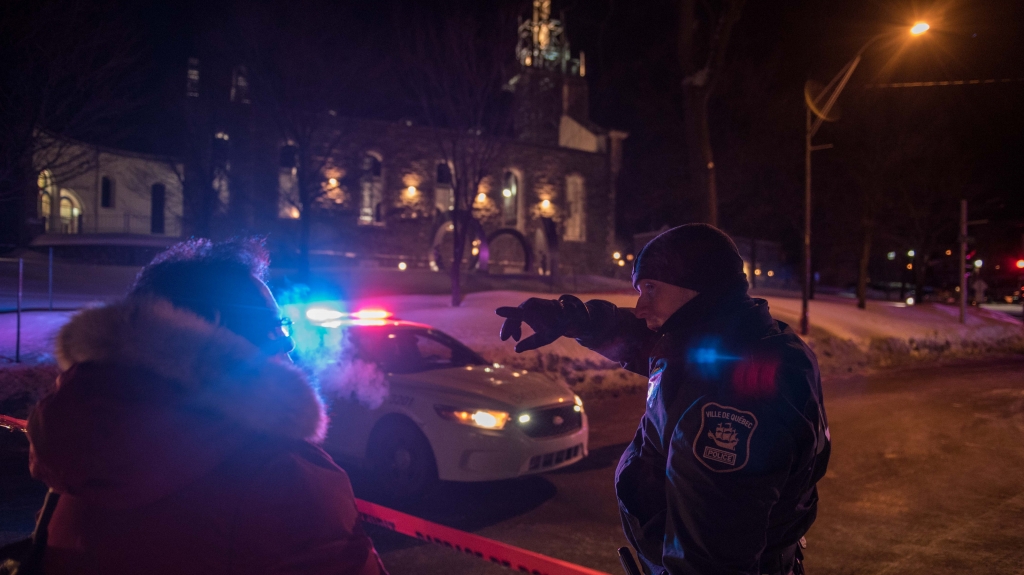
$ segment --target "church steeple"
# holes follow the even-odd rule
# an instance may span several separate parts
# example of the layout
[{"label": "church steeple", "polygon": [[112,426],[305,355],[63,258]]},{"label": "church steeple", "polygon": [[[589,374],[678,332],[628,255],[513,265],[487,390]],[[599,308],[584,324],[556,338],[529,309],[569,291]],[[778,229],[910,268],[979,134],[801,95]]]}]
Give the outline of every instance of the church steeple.
[{"label": "church steeple", "polygon": [[515,130],[518,139],[538,144],[555,146],[559,144],[563,117],[569,116],[581,124],[588,124],[588,100],[583,52],[578,58],[572,58],[569,42],[563,27],[564,17],[560,20],[551,18],[551,0],[534,0],[531,19],[519,23],[519,37],[515,54],[521,67],[520,73],[509,83],[516,95]]},{"label": "church steeple", "polygon": [[551,18],[551,0],[533,0],[532,19],[525,21],[520,20],[519,29],[519,40],[517,44],[517,57],[520,63],[524,67],[577,76],[584,76],[583,53],[578,60],[571,57],[569,41],[565,36],[562,21]]}]

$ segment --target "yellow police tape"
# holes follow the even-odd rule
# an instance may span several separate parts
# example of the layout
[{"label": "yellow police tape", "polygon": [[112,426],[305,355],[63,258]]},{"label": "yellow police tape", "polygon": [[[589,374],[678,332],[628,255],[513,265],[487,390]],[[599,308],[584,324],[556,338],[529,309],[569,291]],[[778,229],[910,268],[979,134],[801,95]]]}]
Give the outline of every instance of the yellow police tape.
[{"label": "yellow police tape", "polygon": [[[534,575],[604,575],[608,574],[480,536],[441,525],[376,504],[356,498],[356,505],[362,520],[366,523],[389,529],[398,533],[447,548],[522,573]],[[22,431],[27,429],[27,421],[0,414],[0,428]]]}]

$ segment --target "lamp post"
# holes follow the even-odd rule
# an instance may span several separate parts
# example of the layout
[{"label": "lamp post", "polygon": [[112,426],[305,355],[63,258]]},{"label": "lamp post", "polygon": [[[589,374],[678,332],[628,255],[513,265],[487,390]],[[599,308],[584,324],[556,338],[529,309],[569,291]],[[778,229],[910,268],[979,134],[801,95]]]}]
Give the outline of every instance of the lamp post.
[{"label": "lamp post", "polygon": [[[805,109],[806,113],[805,134],[805,220],[803,250],[804,262],[800,327],[800,335],[809,335],[809,302],[812,277],[811,264],[812,177],[811,156],[813,151],[831,148],[831,144],[813,146],[812,139],[828,116],[853,73],[861,61],[863,53],[874,43],[889,34],[884,33],[875,36],[866,42],[854,56],[818,94],[811,94],[808,86],[805,90]],[[916,36],[925,33],[930,27],[927,23],[919,22],[909,29],[910,34]]]}]

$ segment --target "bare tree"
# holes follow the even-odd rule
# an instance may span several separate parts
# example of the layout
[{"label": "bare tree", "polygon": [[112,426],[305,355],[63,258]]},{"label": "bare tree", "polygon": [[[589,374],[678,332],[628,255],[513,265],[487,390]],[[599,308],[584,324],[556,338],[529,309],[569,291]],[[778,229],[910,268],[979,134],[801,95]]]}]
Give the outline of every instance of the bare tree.
[{"label": "bare tree", "polygon": [[93,168],[96,155],[85,152],[81,142],[116,141],[128,132],[124,118],[138,104],[139,48],[131,26],[125,25],[105,3],[74,0],[63,2],[32,2],[16,0],[0,3],[0,84],[3,88],[0,92],[0,213],[6,215],[2,226],[12,243],[23,244],[30,238],[30,226],[25,225],[36,213],[37,175],[47,169],[59,180],[74,177]]},{"label": "bare tree", "polygon": [[247,11],[248,17],[243,19],[253,88],[253,105],[256,109],[256,117],[273,128],[272,136],[293,156],[296,205],[300,222],[299,241],[299,276],[308,276],[312,221],[324,195],[337,191],[337,184],[330,184],[325,171],[332,166],[349,130],[342,111],[351,109],[353,100],[361,96],[363,85],[369,83],[380,70],[374,68],[362,49],[345,43],[342,28],[323,24],[323,19],[343,20],[338,7],[323,0],[299,0],[280,10]]},{"label": "bare tree", "polygon": [[472,205],[482,180],[492,169],[502,150],[510,131],[513,116],[510,96],[506,89],[517,68],[515,59],[516,21],[513,12],[490,13],[451,3],[438,13],[447,14],[441,19],[423,12],[398,15],[399,36],[407,39],[402,50],[408,74],[410,88],[417,98],[442,160],[451,166],[454,207],[451,213],[453,249],[450,271],[453,307],[461,304],[461,265],[473,216]]},{"label": "bare tree", "polygon": [[842,154],[842,161],[836,164],[838,179],[843,181],[843,193],[830,202],[829,209],[834,212],[846,212],[849,226],[837,231],[846,236],[859,239],[859,252],[857,289],[858,307],[865,309],[873,248],[878,243],[898,246],[914,253],[909,262],[914,280],[916,300],[921,303],[929,269],[935,264],[935,257],[957,234],[959,199],[973,195],[969,172],[971,151],[963,149],[944,121],[934,121],[937,102],[920,94],[889,94],[865,91],[850,109],[850,117],[843,119],[842,128],[834,133],[838,153]]},{"label": "bare tree", "polygon": [[[921,136],[907,130],[887,129],[897,122],[902,111],[883,104],[869,94],[864,94],[853,110],[852,117],[846,119],[842,129],[835,134],[837,146],[846,160],[840,164],[845,182],[842,205],[858,227],[860,242],[856,292],[859,309],[866,309],[871,257],[877,240],[892,241],[894,216],[898,209],[894,200],[896,191],[907,184],[909,162],[920,148]],[[842,207],[835,204],[834,209],[838,210]]]},{"label": "bare tree", "polygon": [[230,174],[224,151],[229,142],[223,139],[228,132],[217,133],[225,127],[225,101],[227,96],[208,89],[203,80],[200,70],[209,70],[208,61],[195,58],[189,60],[189,73],[196,72],[200,79],[192,86],[180,85],[185,97],[178,100],[180,104],[180,115],[183,120],[180,128],[182,163],[183,169],[177,173],[183,187],[186,205],[185,212],[190,233],[203,237],[211,237],[213,230],[214,217],[220,206],[220,187],[230,186]]},{"label": "bare tree", "polygon": [[682,85],[683,89],[684,122],[686,133],[688,161],[691,182],[706,190],[708,201],[707,222],[718,226],[718,196],[713,148],[711,144],[708,105],[725,64],[725,57],[733,29],[742,12],[744,0],[711,0],[700,2],[693,0],[680,0],[678,59],[683,75]]}]

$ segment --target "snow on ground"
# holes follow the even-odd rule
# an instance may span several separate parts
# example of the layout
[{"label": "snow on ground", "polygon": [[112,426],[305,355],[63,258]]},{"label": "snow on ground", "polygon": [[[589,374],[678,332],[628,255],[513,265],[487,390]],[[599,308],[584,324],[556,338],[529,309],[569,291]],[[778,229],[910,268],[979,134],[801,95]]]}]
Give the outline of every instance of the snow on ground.
[{"label": "snow on ground", "polygon": [[[808,341],[817,352],[823,373],[828,376],[914,361],[934,361],[948,358],[1024,352],[1024,338],[1020,321],[1003,313],[970,307],[966,324],[959,324],[957,307],[934,304],[911,306],[887,302],[869,302],[866,310],[858,310],[851,299],[820,295],[810,306],[812,331]],[[625,372],[609,361],[565,338],[539,350],[516,355],[513,341],[501,342],[497,335],[502,319],[494,314],[495,307],[517,305],[529,297],[552,298],[552,294],[515,291],[487,291],[468,294],[460,307],[452,309],[448,295],[401,295],[359,300],[347,305],[351,310],[374,307],[387,309],[402,319],[429,324],[459,339],[492,361],[529,369],[541,370],[562,378],[585,394],[595,394],[645,386],[644,379]],[[36,364],[52,362],[53,336],[72,314],[67,312],[31,312],[23,314],[22,359]],[[767,298],[774,317],[793,326],[798,323],[800,299],[770,294]],[[14,354],[15,314],[0,314],[0,357],[12,358]],[[635,305],[635,295],[613,294],[580,294],[584,299],[603,298],[623,307]]]},{"label": "snow on ground", "polygon": [[[45,312],[41,311],[37,312],[22,312],[21,325],[21,360],[25,363],[48,363],[55,362],[53,356],[54,346],[53,342],[58,330],[73,316],[74,312],[65,311]],[[17,317],[16,313],[0,313],[0,364],[14,360],[16,351]]]},{"label": "snow on ground", "polygon": [[[816,350],[823,373],[828,376],[914,361],[924,361],[980,355],[1024,352],[1024,331],[1019,320],[999,312],[975,308],[969,308],[966,325],[958,322],[958,307],[935,304],[911,306],[890,302],[869,302],[866,310],[857,309],[854,301],[841,297],[821,296],[810,304],[811,334],[808,342]],[[600,356],[564,338],[540,350],[517,355],[513,350],[513,342],[501,342],[497,336],[502,319],[494,314],[494,309],[504,305],[516,305],[529,297],[552,298],[551,294],[504,291],[491,291],[468,294],[460,308],[450,308],[448,296],[397,296],[362,300],[351,307],[380,307],[390,310],[403,319],[430,324],[456,337],[491,360],[527,368],[538,368],[558,374],[587,393],[644,384],[643,380],[630,376]],[[774,317],[797,328],[801,303],[799,298],[770,295],[766,298]],[[580,294],[583,299],[605,299],[623,307],[632,307],[636,300],[635,295],[619,294]]]}]

